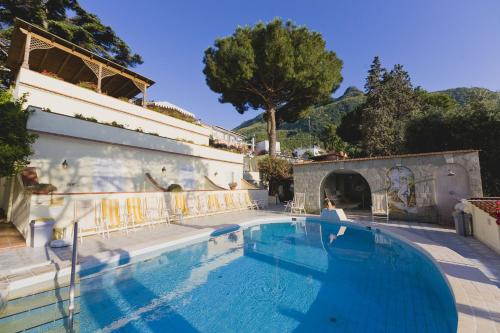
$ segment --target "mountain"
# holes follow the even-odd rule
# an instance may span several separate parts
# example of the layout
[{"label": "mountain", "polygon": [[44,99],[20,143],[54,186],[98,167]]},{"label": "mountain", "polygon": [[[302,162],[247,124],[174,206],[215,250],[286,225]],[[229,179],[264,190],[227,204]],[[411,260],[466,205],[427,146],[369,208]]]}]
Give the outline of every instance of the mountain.
[{"label": "mountain", "polygon": [[[343,95],[336,99],[331,103],[314,109],[308,116],[293,123],[284,123],[279,125],[277,129],[277,135],[278,139],[281,143],[281,149],[293,150],[298,147],[305,147],[315,143],[319,143],[318,136],[322,129],[326,127],[329,123],[339,124],[343,115],[353,110],[365,101],[365,97],[362,91],[353,86],[346,89]],[[500,92],[494,92],[484,88],[470,87],[472,88],[461,87],[435,92],[438,93],[445,93],[452,97],[458,104],[462,105],[473,96],[478,95],[482,96],[489,103],[500,103]],[[233,130],[249,138],[255,136],[257,142],[267,139],[266,124],[263,119],[262,113],[257,116],[240,124]]]},{"label": "mountain", "polygon": [[438,93],[444,93],[448,95],[454,99],[458,104],[463,105],[473,96],[479,96],[487,103],[498,103],[500,100],[500,92],[495,92],[484,88],[474,87],[457,87],[459,88],[454,88],[441,91],[438,91]]},{"label": "mountain", "polygon": [[[331,123],[339,124],[342,116],[364,102],[365,98],[364,93],[355,87],[348,87],[342,96],[336,99],[331,103],[314,109],[308,116],[293,123],[284,123],[279,125],[277,129],[277,135],[278,139],[281,143],[281,148],[291,150],[295,148],[307,146],[319,142],[317,138],[322,129]],[[254,118],[244,122],[233,130],[249,138],[255,136],[257,141],[267,140],[266,124],[263,118],[263,114],[260,114]]]}]

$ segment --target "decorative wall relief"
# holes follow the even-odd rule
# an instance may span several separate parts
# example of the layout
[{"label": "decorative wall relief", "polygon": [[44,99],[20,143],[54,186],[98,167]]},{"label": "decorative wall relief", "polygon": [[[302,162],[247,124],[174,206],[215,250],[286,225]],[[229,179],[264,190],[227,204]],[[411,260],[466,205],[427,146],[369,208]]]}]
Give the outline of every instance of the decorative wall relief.
[{"label": "decorative wall relief", "polygon": [[401,166],[397,166],[390,169],[387,173],[387,180],[388,184],[387,189],[387,193],[390,213],[401,213],[405,214],[412,213],[410,214],[417,213],[415,189],[415,178],[413,172],[408,168]]}]

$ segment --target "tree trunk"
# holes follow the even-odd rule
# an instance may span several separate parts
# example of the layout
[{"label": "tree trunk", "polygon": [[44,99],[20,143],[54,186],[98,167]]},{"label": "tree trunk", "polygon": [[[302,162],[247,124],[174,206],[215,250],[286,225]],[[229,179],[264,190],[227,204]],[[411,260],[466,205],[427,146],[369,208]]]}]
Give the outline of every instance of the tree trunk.
[{"label": "tree trunk", "polygon": [[275,115],[276,111],[274,107],[272,107],[267,110],[267,131],[269,143],[269,156],[275,157],[276,155],[276,120]]}]

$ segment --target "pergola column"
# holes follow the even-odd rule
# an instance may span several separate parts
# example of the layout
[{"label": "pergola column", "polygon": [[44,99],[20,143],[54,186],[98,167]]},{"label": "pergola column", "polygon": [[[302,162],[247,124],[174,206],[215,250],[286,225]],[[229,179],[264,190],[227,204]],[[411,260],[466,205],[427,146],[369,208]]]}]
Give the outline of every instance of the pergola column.
[{"label": "pergola column", "polygon": [[147,93],[146,95],[147,87],[145,83],[143,86],[142,94],[143,92],[142,101],[142,106],[146,106],[147,100]]},{"label": "pergola column", "polygon": [[102,64],[99,64],[98,70],[97,81],[98,79],[97,86],[97,92],[101,93],[101,89],[102,75],[102,68],[103,70]]},{"label": "pergola column", "polygon": [[29,58],[31,46],[31,34],[29,33],[27,34],[26,35],[25,45],[24,56],[22,66],[24,68],[30,69],[29,68]]}]

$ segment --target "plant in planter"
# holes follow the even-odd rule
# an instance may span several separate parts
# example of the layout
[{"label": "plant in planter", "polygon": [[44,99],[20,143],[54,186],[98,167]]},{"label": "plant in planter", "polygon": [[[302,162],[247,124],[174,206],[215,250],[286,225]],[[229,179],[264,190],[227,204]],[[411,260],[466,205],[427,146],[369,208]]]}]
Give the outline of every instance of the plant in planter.
[{"label": "plant in planter", "polygon": [[182,186],[178,184],[174,184],[176,183],[169,185],[167,189],[167,192],[182,192],[183,190]]},{"label": "plant in planter", "polygon": [[83,88],[96,91],[97,89],[97,84],[93,82],[83,81],[82,81],[77,84],[77,85]]},{"label": "plant in planter", "polygon": [[25,187],[25,192],[29,194],[35,193],[40,194],[48,194],[57,191],[57,187],[51,184],[41,183],[32,185]]},{"label": "plant in planter", "polygon": [[46,70],[42,70],[40,73],[43,75],[51,77],[59,80],[63,80],[62,78],[57,75],[57,74]]},{"label": "plant in planter", "polygon": [[232,190],[236,189],[236,188],[238,184],[236,182],[232,182],[228,184],[230,189]]}]

